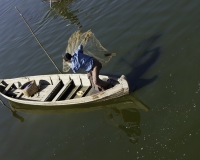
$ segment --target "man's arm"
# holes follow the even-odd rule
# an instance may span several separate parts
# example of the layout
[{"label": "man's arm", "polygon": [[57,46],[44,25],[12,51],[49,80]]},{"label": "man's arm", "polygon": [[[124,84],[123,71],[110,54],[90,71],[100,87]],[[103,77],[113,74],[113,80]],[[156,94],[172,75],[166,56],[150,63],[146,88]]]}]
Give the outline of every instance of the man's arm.
[{"label": "man's arm", "polygon": [[82,44],[78,46],[78,50],[83,51],[83,48]]},{"label": "man's arm", "polygon": [[75,73],[77,72],[73,69],[72,68],[73,73]]}]

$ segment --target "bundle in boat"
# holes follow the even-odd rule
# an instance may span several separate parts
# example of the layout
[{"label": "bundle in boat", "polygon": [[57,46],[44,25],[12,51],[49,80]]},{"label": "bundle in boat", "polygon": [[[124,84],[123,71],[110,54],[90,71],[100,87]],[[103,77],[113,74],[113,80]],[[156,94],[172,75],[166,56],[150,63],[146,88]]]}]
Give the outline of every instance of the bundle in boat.
[{"label": "bundle in boat", "polygon": [[34,80],[27,82],[21,86],[22,91],[25,96],[29,97],[33,95],[38,92],[39,89],[37,85],[36,84],[35,80]]}]

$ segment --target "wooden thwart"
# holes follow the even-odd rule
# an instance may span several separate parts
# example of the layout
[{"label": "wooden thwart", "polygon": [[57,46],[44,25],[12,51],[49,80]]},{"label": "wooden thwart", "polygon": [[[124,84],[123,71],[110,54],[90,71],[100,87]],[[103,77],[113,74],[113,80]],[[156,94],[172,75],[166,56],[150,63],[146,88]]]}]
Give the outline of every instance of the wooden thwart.
[{"label": "wooden thwart", "polygon": [[52,87],[47,93],[45,97],[43,97],[41,101],[51,101],[56,95],[60,90],[61,89],[63,85],[61,80],[60,80],[53,86]]},{"label": "wooden thwart", "polygon": [[55,102],[56,101],[60,101],[58,100],[62,99],[63,95],[67,92],[68,92],[71,87],[73,80],[71,80],[66,84],[65,84],[55,97],[52,101]]},{"label": "wooden thwart", "polygon": [[0,82],[0,84],[4,81],[1,79]]},{"label": "wooden thwart", "polygon": [[16,88],[14,84],[15,83],[12,83],[8,85],[3,92],[3,94],[5,94],[10,90],[13,88],[11,87]]},{"label": "wooden thwart", "polygon": [[20,99],[23,94],[22,92],[19,92],[15,98],[19,99],[19,97]]}]

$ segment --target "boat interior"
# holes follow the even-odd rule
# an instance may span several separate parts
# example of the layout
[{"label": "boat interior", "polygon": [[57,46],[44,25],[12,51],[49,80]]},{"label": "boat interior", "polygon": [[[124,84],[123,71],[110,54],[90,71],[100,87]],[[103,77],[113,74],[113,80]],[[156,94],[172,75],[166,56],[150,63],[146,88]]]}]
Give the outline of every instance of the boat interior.
[{"label": "boat interior", "polygon": [[[41,101],[45,102],[46,101],[53,101],[51,102],[66,100],[88,96],[99,92],[100,91],[94,89],[91,84],[90,80],[88,79],[87,75],[83,74],[80,75],[76,74],[62,74],[64,75],[58,74],[60,75],[51,75],[35,76],[18,78],[12,79],[0,80],[0,92],[5,95],[10,97],[15,98],[22,100]],[[38,89],[38,91],[34,94],[30,96],[26,96],[23,92],[24,86],[27,82],[33,81],[34,79]],[[108,76],[104,76],[100,77],[102,80],[106,81],[110,80]],[[115,81],[114,81],[114,85],[115,85],[119,82]]]}]

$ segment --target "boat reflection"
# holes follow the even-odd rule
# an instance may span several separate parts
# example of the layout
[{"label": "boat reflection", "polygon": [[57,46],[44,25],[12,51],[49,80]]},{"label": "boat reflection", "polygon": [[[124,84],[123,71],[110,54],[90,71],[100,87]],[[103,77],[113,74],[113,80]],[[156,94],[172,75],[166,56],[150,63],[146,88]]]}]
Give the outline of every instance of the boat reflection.
[{"label": "boat reflection", "polygon": [[103,121],[104,123],[109,125],[112,126],[118,127],[120,130],[119,129],[120,139],[122,140],[120,132],[121,131],[125,132],[128,137],[130,142],[134,144],[138,142],[141,133],[140,126],[140,113],[137,109],[133,108],[127,108],[123,109],[117,108],[112,108],[104,114],[107,116],[104,116]]},{"label": "boat reflection", "polygon": [[[120,132],[121,131],[125,132],[125,133],[128,137],[130,142],[133,143],[137,143],[139,139],[141,133],[140,126],[140,112],[139,110],[147,111],[150,109],[146,105],[141,102],[131,94],[115,99],[103,102],[96,103],[80,104],[69,106],[34,106],[19,104],[15,102],[9,101],[10,105],[11,108],[14,113],[18,112],[22,112],[32,114],[57,114],[77,112],[89,112],[97,110],[103,110],[104,114],[102,119],[103,123],[112,127],[117,127],[119,130],[120,139],[122,140]],[[19,116],[18,117],[15,116],[17,119]]]},{"label": "boat reflection", "polygon": [[77,28],[81,28],[82,27],[77,16],[77,12],[78,14],[79,10],[72,10],[72,8],[70,7],[73,2],[75,3],[77,1],[71,0],[61,0],[55,3],[52,3],[51,6],[50,10],[51,12],[55,12],[56,14],[61,16],[64,20],[69,20],[71,24],[73,24],[77,26],[79,27]]},{"label": "boat reflection", "polygon": [[82,112],[86,112],[98,110],[103,109],[117,108],[120,109],[132,108],[134,109],[148,111],[149,109],[148,107],[130,94],[119,98],[118,98],[102,102],[97,102],[82,104],[71,105],[61,106],[47,106],[31,105],[27,105],[9,101],[10,107],[11,107],[13,111],[20,112],[35,114],[46,114],[51,113],[55,114],[60,113],[65,113]]}]

